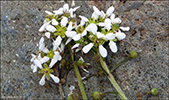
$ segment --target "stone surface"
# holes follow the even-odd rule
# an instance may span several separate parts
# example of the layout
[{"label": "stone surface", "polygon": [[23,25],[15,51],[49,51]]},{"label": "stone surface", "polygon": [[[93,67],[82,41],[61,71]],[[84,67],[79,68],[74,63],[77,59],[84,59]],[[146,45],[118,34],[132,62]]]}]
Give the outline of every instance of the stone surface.
[{"label": "stone surface", "polygon": [[[169,99],[169,83],[168,85],[169,77],[169,67],[168,58],[169,54],[168,49],[169,39],[168,41],[169,22],[168,18],[169,10],[169,3],[167,1],[131,1],[122,0],[118,1],[75,1],[76,6],[80,6],[82,7],[76,11],[77,15],[81,15],[85,16],[89,18],[93,11],[92,6],[95,5],[101,10],[106,11],[112,4],[115,8],[114,14],[122,19],[122,26],[130,26],[131,30],[129,32],[125,32],[127,36],[125,40],[127,42],[118,44],[118,51],[115,55],[109,49],[108,54],[106,61],[110,68],[125,58],[129,52],[133,50],[138,51],[139,55],[136,59],[130,60],[115,70],[113,73],[118,83],[128,98],[133,99],[137,99],[137,92],[140,91],[145,92],[150,91],[153,87],[159,88],[159,94],[155,96],[144,94],[142,99],[160,99],[164,100]],[[31,62],[30,64],[31,53],[35,53],[38,48],[36,46],[42,34],[38,32],[38,30],[42,24],[43,19],[46,15],[44,11],[47,10],[51,11],[59,8],[65,3],[54,1],[1,1],[1,61],[1,99],[13,98],[22,99],[24,98],[29,99],[39,99],[43,100],[47,99],[56,100],[61,99],[58,91],[46,88],[39,85],[40,76],[36,73],[33,73],[30,68]],[[115,92],[114,88],[106,77],[100,76],[94,76],[85,81],[85,86],[88,98],[92,100],[92,94],[94,91],[105,92]],[[71,70],[68,75],[66,84],[63,87],[66,98],[70,91],[69,86],[74,85],[76,89],[75,91],[79,91],[77,83],[75,78],[75,74],[73,70]],[[90,53],[84,56],[86,62],[90,62],[94,66],[100,66],[93,58],[93,54]],[[105,100],[119,99],[119,96],[115,94],[105,94],[102,99]],[[89,66],[88,70],[93,74],[99,71],[97,69]],[[84,71],[81,75],[85,76],[87,75]],[[71,5],[71,1],[67,2]]]}]

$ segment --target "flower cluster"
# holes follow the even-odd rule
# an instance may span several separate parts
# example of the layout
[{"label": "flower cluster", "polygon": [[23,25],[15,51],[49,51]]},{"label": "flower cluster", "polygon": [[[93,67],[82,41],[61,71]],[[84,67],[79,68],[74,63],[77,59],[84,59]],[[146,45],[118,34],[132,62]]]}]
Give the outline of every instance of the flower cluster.
[{"label": "flower cluster", "polygon": [[[38,68],[41,70],[39,72],[43,74],[43,75],[39,83],[40,85],[44,85],[45,83],[45,77],[50,80],[50,76],[54,81],[54,82],[59,83],[60,79],[56,76],[52,74],[53,72],[52,68],[56,63],[62,59],[62,55],[64,52],[64,47],[67,46],[72,40],[74,43],[74,47],[73,45],[72,50],[75,48],[77,53],[80,49],[81,50],[86,54],[92,49],[103,57],[107,57],[107,51],[104,46],[105,42],[109,42],[108,44],[112,52],[116,53],[117,49],[116,42],[121,40],[125,38],[126,37],[125,33],[121,32],[121,30],[124,31],[129,31],[130,27],[120,27],[120,23],[122,22],[120,18],[116,18],[114,12],[113,14],[114,8],[112,5],[104,14],[104,11],[100,11],[99,9],[94,6],[93,7],[94,11],[92,15],[89,19],[84,16],[80,15],[79,14],[79,18],[81,18],[81,20],[79,24],[77,24],[76,17],[74,13],[80,6],[73,8],[69,8],[69,4],[64,4],[63,7],[59,8],[58,10],[54,10],[53,12],[48,11],[44,11],[48,14],[46,17],[43,24],[38,31],[44,33],[39,42],[39,50],[36,55],[32,54],[32,57],[31,62],[34,63],[30,66],[33,70],[33,72],[37,72]],[[53,41],[53,48],[48,48],[45,44],[45,39],[49,39]],[[82,49],[79,48],[82,47]]]},{"label": "flower cluster", "polygon": [[[69,6],[68,4],[64,4],[64,6],[57,10],[52,11],[54,12],[46,11],[44,11],[48,14],[44,21],[44,24],[40,27],[39,32],[43,32],[44,33],[39,42],[39,51],[37,52],[37,56],[33,54],[31,54],[32,56],[31,62],[34,63],[31,65],[31,69],[33,69],[33,72],[37,72],[38,68],[41,70],[39,72],[43,74],[43,75],[40,81],[39,82],[40,85],[44,85],[45,83],[45,76],[49,81],[50,77],[54,80],[55,83],[59,83],[60,81],[60,79],[56,76],[52,74],[53,72],[52,68],[56,63],[62,59],[62,57],[61,55],[63,54],[65,45],[62,42],[63,38],[65,38],[67,37],[65,33],[70,33],[74,34],[76,32],[72,31],[73,27],[74,29],[76,25],[75,17],[75,14],[72,14],[80,7],[70,8],[69,10]],[[45,38],[50,39],[53,41],[53,48],[49,48],[49,50],[45,45]],[[71,20],[72,18],[71,22],[68,22],[70,18]],[[71,41],[67,41],[67,43],[69,42]]]}]

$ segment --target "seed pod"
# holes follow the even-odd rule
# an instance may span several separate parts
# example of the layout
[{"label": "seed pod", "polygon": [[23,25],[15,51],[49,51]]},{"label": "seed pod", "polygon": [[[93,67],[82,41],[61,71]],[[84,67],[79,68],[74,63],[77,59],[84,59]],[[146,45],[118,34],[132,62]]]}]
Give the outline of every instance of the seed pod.
[{"label": "seed pod", "polygon": [[94,99],[98,100],[102,95],[102,94],[97,91],[94,91],[92,95]]},{"label": "seed pod", "polygon": [[131,59],[132,58],[136,58],[138,55],[136,51],[132,51],[130,54]]},{"label": "seed pod", "polygon": [[157,88],[153,88],[151,91],[152,96],[153,95],[157,95],[158,93],[158,89]]}]

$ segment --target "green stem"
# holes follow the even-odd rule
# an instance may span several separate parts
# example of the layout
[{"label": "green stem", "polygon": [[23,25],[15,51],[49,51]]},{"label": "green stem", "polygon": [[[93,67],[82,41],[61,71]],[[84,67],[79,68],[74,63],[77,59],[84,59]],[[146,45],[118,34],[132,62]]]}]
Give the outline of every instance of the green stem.
[{"label": "green stem", "polygon": [[82,95],[83,100],[87,100],[87,97],[85,91],[84,85],[82,81],[82,80],[78,67],[74,62],[74,56],[72,52],[70,44],[68,44],[69,52],[70,50],[72,60],[74,64],[74,68],[78,82],[79,87]]},{"label": "green stem", "polygon": [[116,68],[120,66],[128,60],[132,58],[129,56],[126,58],[118,64],[111,69],[111,72],[113,72]]},{"label": "green stem", "polygon": [[103,59],[100,55],[100,62],[103,68],[107,73],[108,78],[111,82],[113,86],[114,86],[117,91],[119,95],[122,100],[127,100],[127,98],[119,86],[115,80],[115,79],[109,70],[105,62],[104,60],[103,62]]}]

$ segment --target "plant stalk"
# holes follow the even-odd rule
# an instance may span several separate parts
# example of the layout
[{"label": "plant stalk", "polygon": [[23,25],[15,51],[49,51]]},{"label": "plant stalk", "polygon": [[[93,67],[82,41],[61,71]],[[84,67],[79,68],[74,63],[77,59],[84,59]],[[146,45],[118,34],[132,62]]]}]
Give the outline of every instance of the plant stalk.
[{"label": "plant stalk", "polygon": [[129,56],[126,58],[118,64],[111,69],[111,72],[113,72],[116,68],[120,66],[128,60],[132,58]]},{"label": "plant stalk", "polygon": [[101,56],[100,57],[100,62],[104,70],[106,71],[108,79],[110,80],[112,84],[115,88],[117,90],[118,94],[122,100],[127,100],[127,98],[119,86],[115,80],[115,79],[109,70],[105,62]]},{"label": "plant stalk", "polygon": [[74,55],[71,49],[70,43],[69,45],[68,43],[68,47],[71,55],[72,61],[74,64],[74,68],[78,82],[79,87],[82,95],[83,100],[87,100],[87,97],[85,91],[84,85],[82,81],[82,80],[78,67],[74,62],[75,58],[74,60]]}]

